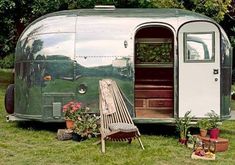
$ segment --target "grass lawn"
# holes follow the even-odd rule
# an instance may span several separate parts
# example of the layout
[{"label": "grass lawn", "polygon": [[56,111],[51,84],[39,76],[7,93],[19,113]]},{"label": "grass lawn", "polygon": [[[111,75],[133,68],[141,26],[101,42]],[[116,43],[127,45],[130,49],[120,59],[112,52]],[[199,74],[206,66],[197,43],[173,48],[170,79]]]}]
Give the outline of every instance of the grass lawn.
[{"label": "grass lawn", "polygon": [[13,82],[13,77],[12,70],[8,69],[0,69],[0,83],[4,84],[8,84]]},{"label": "grass lawn", "polygon": [[[235,100],[231,100],[231,108],[234,112],[235,110]],[[232,91],[235,91],[235,85],[232,85]]]},{"label": "grass lawn", "polygon": [[235,111],[235,100],[231,100],[231,110],[234,111]]},{"label": "grass lawn", "polygon": [[221,127],[221,137],[228,138],[229,140],[229,147],[228,151],[216,154],[216,161],[190,160],[191,150],[177,143],[177,135],[173,127],[168,127],[144,125],[139,125],[140,131],[142,134],[141,138],[146,150],[142,150],[139,145],[137,140],[134,140],[132,144],[127,144],[127,142],[106,142],[106,154],[102,154],[100,151],[100,145],[93,145],[99,138],[95,138],[81,142],[69,141],[59,141],[55,138],[57,129],[65,126],[62,124],[24,123],[9,122],[8,124],[5,120],[5,112],[3,103],[6,84],[0,84],[0,165],[39,165],[43,164],[48,165],[65,165],[82,164],[87,165],[100,164],[121,164],[140,165],[144,164],[149,165],[169,165],[185,164],[195,165],[214,164],[235,165],[235,121],[225,121]]}]

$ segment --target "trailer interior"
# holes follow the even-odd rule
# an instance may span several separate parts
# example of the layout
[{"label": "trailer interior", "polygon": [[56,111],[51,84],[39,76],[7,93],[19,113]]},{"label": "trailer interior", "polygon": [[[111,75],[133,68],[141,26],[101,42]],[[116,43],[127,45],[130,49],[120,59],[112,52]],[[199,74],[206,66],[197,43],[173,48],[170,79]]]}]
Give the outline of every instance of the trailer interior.
[{"label": "trailer interior", "polygon": [[136,118],[172,118],[174,109],[174,57],[174,35],[170,29],[162,26],[151,26],[142,28],[137,31],[135,37],[135,110]]}]

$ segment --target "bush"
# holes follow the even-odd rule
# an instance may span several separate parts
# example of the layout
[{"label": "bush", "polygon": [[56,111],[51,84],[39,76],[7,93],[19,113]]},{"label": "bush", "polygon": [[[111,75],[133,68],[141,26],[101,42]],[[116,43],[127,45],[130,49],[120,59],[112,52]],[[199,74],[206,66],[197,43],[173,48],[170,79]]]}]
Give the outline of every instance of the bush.
[{"label": "bush", "polygon": [[0,61],[0,68],[9,69],[14,67],[14,56],[15,55],[11,54],[9,55],[8,55],[2,59]]}]

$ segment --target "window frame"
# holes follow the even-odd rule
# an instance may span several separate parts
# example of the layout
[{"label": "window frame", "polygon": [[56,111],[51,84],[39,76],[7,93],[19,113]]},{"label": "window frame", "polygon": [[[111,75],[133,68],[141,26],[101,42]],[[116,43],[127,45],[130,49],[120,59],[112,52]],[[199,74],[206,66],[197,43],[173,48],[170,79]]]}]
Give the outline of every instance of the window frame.
[{"label": "window frame", "polygon": [[[215,32],[186,32],[184,33],[183,34],[183,41],[184,43],[183,42],[184,49],[183,47],[184,53],[184,62],[187,63],[214,63],[215,61]],[[199,35],[207,34],[211,34],[212,38],[212,52],[211,50],[212,55],[210,59],[204,59],[198,60],[190,59],[186,58],[188,57],[187,45],[187,41],[190,41],[186,39],[188,38],[186,37],[190,34],[201,34]]]}]

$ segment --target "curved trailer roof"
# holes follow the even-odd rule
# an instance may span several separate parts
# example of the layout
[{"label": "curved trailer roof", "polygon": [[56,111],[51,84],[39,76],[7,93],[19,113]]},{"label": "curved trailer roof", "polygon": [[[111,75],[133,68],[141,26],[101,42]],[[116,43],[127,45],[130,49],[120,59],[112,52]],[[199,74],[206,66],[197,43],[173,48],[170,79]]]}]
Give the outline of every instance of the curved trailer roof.
[{"label": "curved trailer roof", "polygon": [[[213,20],[203,15],[193,12],[185,10],[179,9],[125,9],[105,10],[83,9],[78,10],[73,10],[61,11],[45,15],[36,20],[28,26],[22,34],[20,40],[24,39],[29,35],[35,35],[48,33],[52,33],[63,32],[72,33],[76,32],[76,26],[80,26],[80,24],[84,21],[102,20],[104,24],[109,22],[106,22],[111,20],[118,21],[120,26],[124,24],[133,24],[137,26],[142,23],[149,22],[161,22],[166,23],[172,26],[176,31],[178,27],[186,22],[194,20],[200,20],[209,21],[215,23]],[[80,20],[76,18],[85,18]]]}]

